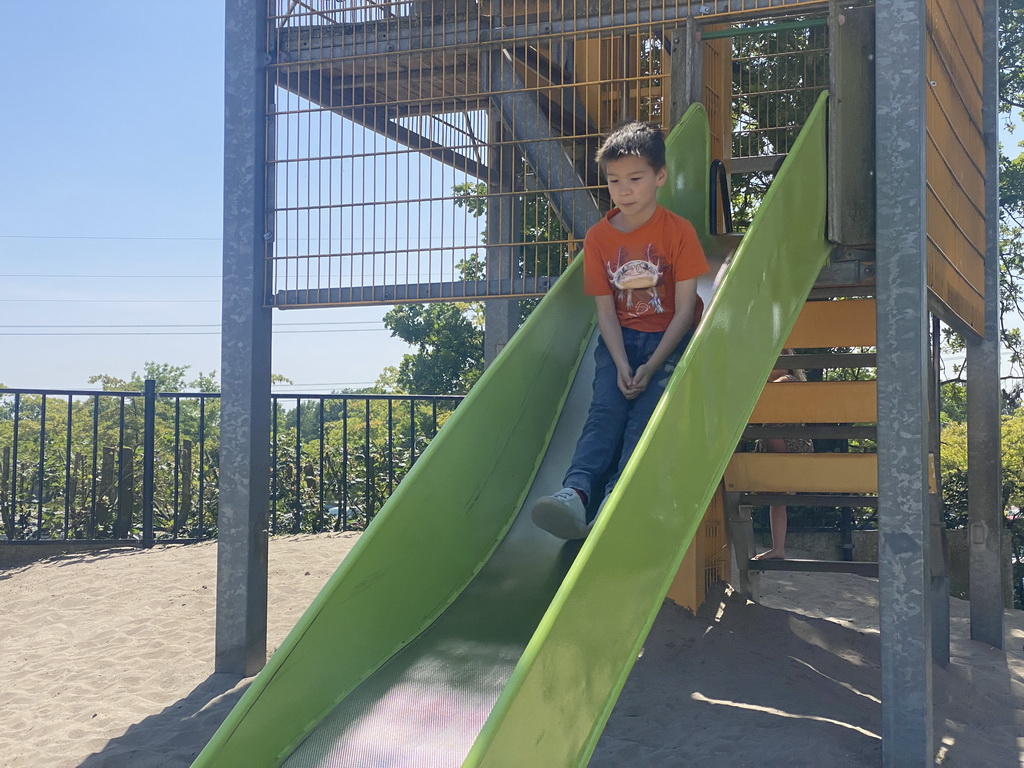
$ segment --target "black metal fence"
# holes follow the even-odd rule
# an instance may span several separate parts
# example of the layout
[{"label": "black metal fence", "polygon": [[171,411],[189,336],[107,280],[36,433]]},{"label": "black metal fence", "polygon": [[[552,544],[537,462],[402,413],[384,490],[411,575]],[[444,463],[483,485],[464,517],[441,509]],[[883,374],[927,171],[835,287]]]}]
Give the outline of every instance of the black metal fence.
[{"label": "black metal fence", "polygon": [[[123,540],[184,542],[217,536],[220,404],[218,392],[158,393],[151,379],[142,392],[0,389],[0,541],[100,541]],[[462,396],[424,396],[356,394],[316,395],[272,395],[271,495],[270,524],[272,533],[364,529],[460,401]]]}]

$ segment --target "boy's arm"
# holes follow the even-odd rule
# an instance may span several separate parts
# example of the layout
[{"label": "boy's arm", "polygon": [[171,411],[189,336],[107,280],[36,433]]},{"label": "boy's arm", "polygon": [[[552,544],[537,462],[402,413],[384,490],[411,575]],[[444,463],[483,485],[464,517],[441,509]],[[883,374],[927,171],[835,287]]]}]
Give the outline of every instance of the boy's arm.
[{"label": "boy's arm", "polygon": [[675,314],[655,351],[647,361],[638,367],[629,384],[629,391],[625,393],[627,398],[632,399],[645,390],[651,379],[692,326],[696,299],[697,277],[675,283]]},{"label": "boy's arm", "polygon": [[596,312],[599,330],[617,370],[617,386],[628,399],[636,396],[631,394],[630,383],[633,377],[633,372],[629,364],[624,345],[621,328],[616,311],[614,297],[610,295],[595,295]]}]

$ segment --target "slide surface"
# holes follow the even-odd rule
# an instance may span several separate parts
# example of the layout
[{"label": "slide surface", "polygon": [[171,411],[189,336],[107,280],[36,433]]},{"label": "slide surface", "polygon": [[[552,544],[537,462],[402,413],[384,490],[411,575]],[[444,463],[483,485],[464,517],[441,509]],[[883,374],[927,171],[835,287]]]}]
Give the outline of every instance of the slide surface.
[{"label": "slide surface", "polygon": [[[584,766],[591,753],[769,373],[830,248],[825,241],[825,103],[822,97],[757,213],[633,456],[586,543],[564,543],[533,527],[528,514],[534,498],[559,488],[589,404],[592,371],[593,301],[582,293],[581,259],[576,259],[442,429],[197,759],[193,766],[365,767]],[[708,126],[702,107],[692,107],[669,135],[670,178],[661,202],[694,221],[707,243]]]}]

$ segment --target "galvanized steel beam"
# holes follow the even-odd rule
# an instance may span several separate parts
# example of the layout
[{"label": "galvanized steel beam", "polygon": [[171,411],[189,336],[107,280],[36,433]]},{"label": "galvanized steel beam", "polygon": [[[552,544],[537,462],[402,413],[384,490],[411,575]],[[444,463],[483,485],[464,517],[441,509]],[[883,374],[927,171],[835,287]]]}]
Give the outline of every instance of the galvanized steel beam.
[{"label": "galvanized steel beam", "polygon": [[999,341],[998,140],[998,0],[986,0],[983,4],[983,128],[985,143],[985,200],[986,234],[984,288],[985,337],[981,339],[967,335],[967,404],[969,484],[971,638],[1003,648],[1003,613],[1004,603],[1002,567],[1003,514],[1001,484]]},{"label": "galvanized steel beam", "polygon": [[927,463],[928,445],[927,404],[928,362],[926,254],[925,73],[926,17],[925,0],[880,0],[876,5],[876,104],[877,237],[879,552],[883,767],[933,766],[930,570]]},{"label": "galvanized steel beam", "polygon": [[537,101],[537,95],[529,90],[516,72],[512,60],[501,51],[496,51],[488,58],[488,91],[504,126],[521,151],[543,188],[553,209],[565,228],[572,236],[582,239],[588,229],[600,220],[601,214],[592,194],[587,190],[575,167],[566,154],[558,137],[554,135]]},{"label": "galvanized steel beam", "polygon": [[265,160],[268,141],[266,62],[266,4],[241,0],[228,0],[226,5],[223,278],[221,377],[222,386],[215,672],[250,676],[264,666],[266,658],[270,436],[271,310],[264,306],[265,247],[273,235],[265,219],[273,183],[269,183]]},{"label": "galvanized steel beam", "polygon": [[290,73],[281,85],[296,94],[355,123],[384,136],[395,142],[479,179],[488,179],[492,172],[487,166],[462,153],[445,146],[394,121],[394,104],[391,111],[385,107],[371,105],[368,100],[356,97],[362,95],[362,89],[341,86],[325,87],[318,72],[303,71]]},{"label": "galvanized steel beam", "polygon": [[775,13],[792,12],[791,6],[800,5],[800,12],[828,6],[828,0],[815,3],[804,0],[720,0],[716,2],[703,2],[696,6],[697,13],[690,13],[686,6],[671,5],[660,8],[635,8],[616,13],[604,13],[533,23],[489,27],[474,18],[445,23],[441,28],[435,29],[415,18],[374,21],[359,25],[342,24],[280,29],[277,68],[285,68],[333,59],[349,59],[379,55],[391,55],[414,51],[487,47],[498,48],[511,46],[517,41],[541,37],[582,36],[586,33],[609,32],[616,29],[639,25],[684,22],[689,18],[707,18],[717,22],[762,18]]},{"label": "galvanized steel beam", "polygon": [[704,47],[701,37],[701,25],[695,17],[688,17],[685,25],[672,32],[670,58],[672,78],[670,80],[670,125],[675,125],[692,103],[703,101],[703,53]]},{"label": "galvanized steel beam", "polygon": [[[520,272],[518,253],[522,246],[510,245],[522,241],[521,226],[522,204],[519,198],[512,194],[515,175],[515,147],[503,141],[509,134],[504,129],[498,116],[494,114],[490,119],[491,145],[497,171],[489,181],[489,193],[501,192],[488,198],[486,265],[488,275],[508,276],[510,280]],[[484,302],[484,363],[489,366],[519,327],[519,303],[517,299],[491,299]]]},{"label": "galvanized steel beam", "polygon": [[460,281],[391,285],[360,286],[341,288],[326,288],[303,290],[282,290],[274,294],[274,305],[280,309],[294,309],[317,306],[331,306],[340,304],[385,305],[406,302],[442,300],[482,300],[496,296],[524,298],[543,295],[556,280],[556,276],[538,276],[525,278],[521,277],[513,279],[504,278],[475,281]]}]

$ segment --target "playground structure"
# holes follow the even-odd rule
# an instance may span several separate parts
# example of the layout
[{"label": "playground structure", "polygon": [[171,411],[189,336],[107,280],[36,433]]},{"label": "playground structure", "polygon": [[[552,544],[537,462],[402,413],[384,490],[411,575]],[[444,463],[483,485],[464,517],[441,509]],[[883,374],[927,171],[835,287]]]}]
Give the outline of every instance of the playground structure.
[{"label": "playground structure", "polygon": [[[931,765],[931,663],[948,659],[948,586],[944,579],[930,420],[929,312],[968,339],[972,637],[1002,647],[1000,548],[995,152],[995,3],[986,2],[729,2],[651,6],[425,3],[365,4],[282,2],[263,9],[228,3],[222,455],[217,644],[217,671],[252,674],[265,662],[266,458],[271,308],[470,298],[486,299],[490,357],[513,332],[520,298],[544,293],[601,207],[601,192],[589,160],[597,138],[621,118],[639,117],[674,126],[669,204],[696,222],[709,251],[721,259],[738,238],[716,237],[707,185],[712,158],[737,172],[769,172],[787,155],[666,397],[666,404],[577,559],[548,551],[529,605],[487,590],[505,546],[517,547],[517,514],[564,447],[578,401],[567,381],[583,379],[591,319],[570,268],[490,369],[199,760],[210,766],[251,737],[258,754],[286,757],[334,704],[381,703],[402,684],[389,657],[416,638],[447,632],[486,631],[500,658],[454,655],[446,667],[501,669],[502,689],[470,708],[478,730],[458,733],[455,765],[501,765],[533,744],[536,765],[584,765],[661,599],[700,600],[704,555],[683,556],[724,473],[724,491],[712,508],[728,511],[744,591],[757,592],[744,507],[803,494],[848,505],[878,499],[884,764]],[[820,103],[794,143],[762,136],[749,142],[760,149],[733,159],[729,37],[739,23],[755,26],[814,25],[827,30],[830,114]],[[785,402],[794,386],[766,390],[753,421],[783,432],[839,424],[877,436],[878,455],[731,455],[781,347],[874,347],[878,381],[800,386],[800,409]],[[518,617],[509,636],[460,608],[481,591]],[[347,649],[368,642],[378,652],[334,665],[323,650],[340,641]],[[692,479],[654,456],[703,457]],[[292,724],[268,729],[259,709],[294,711]],[[805,367],[862,367],[863,356],[816,362],[806,355]],[[441,542],[411,569],[401,556],[429,541]],[[478,444],[486,429],[497,432],[497,454]],[[352,715],[339,714],[334,731],[352,736]],[[844,561],[810,567],[867,571]],[[451,689],[474,692],[471,674]],[[595,617],[616,617],[594,634]],[[291,765],[321,764],[297,753]],[[572,712],[550,691],[560,685]]]}]

